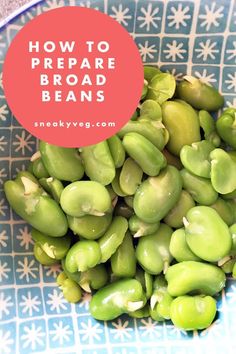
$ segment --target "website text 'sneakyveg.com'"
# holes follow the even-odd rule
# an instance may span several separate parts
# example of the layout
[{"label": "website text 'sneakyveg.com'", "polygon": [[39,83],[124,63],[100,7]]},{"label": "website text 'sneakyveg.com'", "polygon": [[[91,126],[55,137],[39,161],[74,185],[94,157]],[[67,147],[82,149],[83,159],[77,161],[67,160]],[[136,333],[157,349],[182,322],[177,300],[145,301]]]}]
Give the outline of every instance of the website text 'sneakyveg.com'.
[{"label": "website text 'sneakyveg.com'", "polygon": [[56,121],[34,121],[33,124],[35,128],[64,128],[68,129],[73,128],[84,128],[88,129],[93,128],[113,128],[117,125],[115,124],[117,123],[108,121],[109,122],[104,121],[93,123],[92,123],[88,121],[86,122],[72,121],[54,120]]}]

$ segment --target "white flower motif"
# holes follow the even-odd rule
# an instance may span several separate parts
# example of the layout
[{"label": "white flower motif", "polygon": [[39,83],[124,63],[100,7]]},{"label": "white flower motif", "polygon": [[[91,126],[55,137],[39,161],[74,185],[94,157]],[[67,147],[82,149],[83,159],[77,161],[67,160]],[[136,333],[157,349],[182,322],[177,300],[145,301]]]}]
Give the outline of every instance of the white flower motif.
[{"label": "white flower motif", "polygon": [[226,105],[229,107],[236,107],[236,98],[235,97],[231,97],[234,99],[231,101],[226,101]]},{"label": "white flower motif", "polygon": [[97,323],[93,324],[91,318],[88,318],[88,319],[87,323],[83,322],[81,324],[82,329],[80,329],[78,330],[81,335],[82,333],[82,341],[89,341],[89,344],[93,344],[94,343],[94,339],[99,340],[97,341],[101,340],[101,334],[103,331],[99,323]]},{"label": "white flower motif", "polygon": [[113,332],[114,334],[114,338],[123,341],[127,338],[131,338],[132,337],[130,333],[128,333],[133,331],[133,329],[131,328],[127,328],[129,324],[129,321],[127,320],[126,319],[123,323],[121,319],[119,319],[115,322],[112,322],[112,326],[116,328],[110,330],[112,334]]},{"label": "white flower motif", "polygon": [[17,152],[21,150],[23,156],[24,155],[25,155],[26,150],[28,150],[31,152],[33,151],[32,146],[36,145],[34,140],[31,140],[32,136],[31,134],[26,135],[26,131],[24,130],[23,129],[21,135],[16,134],[16,136],[15,136],[17,140],[15,141],[13,141],[13,146],[15,146],[15,152]]},{"label": "white flower motif", "polygon": [[158,332],[157,323],[157,322],[152,320],[151,318],[146,318],[148,319],[142,319],[141,322],[144,325],[138,327],[142,330],[141,335],[141,336],[145,337],[147,336],[152,339],[157,338],[158,338],[162,335]]},{"label": "white flower motif", "polygon": [[[235,303],[236,301],[236,287],[235,285],[231,285],[230,291],[231,290],[233,290],[226,293],[226,297],[229,298],[229,303]],[[233,99],[236,101],[236,98]]]},{"label": "white flower motif", "polygon": [[231,49],[227,49],[226,52],[228,54],[229,54],[227,58],[229,60],[233,59],[233,57],[236,63],[236,41],[233,41],[233,47],[235,48]]},{"label": "white flower motif", "polygon": [[45,334],[43,331],[41,326],[37,326],[37,328],[35,323],[32,323],[31,326],[24,326],[23,329],[25,334],[22,334],[21,336],[21,340],[23,343],[23,347],[24,349],[29,347],[32,349],[30,350],[35,350],[37,346],[38,345],[43,346],[44,344],[45,338]]},{"label": "white flower motif", "polygon": [[124,8],[123,10],[123,5],[121,4],[119,4],[118,7],[112,6],[111,9],[112,10],[114,14],[110,15],[113,18],[118,22],[123,25],[128,26],[128,24],[127,20],[129,20],[133,17],[127,13],[129,13],[129,8]]},{"label": "white flower motif", "polygon": [[232,88],[235,93],[236,91],[236,72],[233,73],[235,74],[228,73],[227,75],[228,79],[226,80],[225,81],[226,84],[228,84],[227,87],[227,89],[231,90]]},{"label": "white flower motif", "polygon": [[166,325],[167,328],[170,328],[170,333],[176,337],[176,338],[181,339],[182,335],[187,336],[187,332],[174,326],[175,325]]},{"label": "white flower motif", "polygon": [[4,180],[3,179],[7,177],[7,173],[5,172],[6,170],[7,169],[3,168],[1,169],[0,170],[0,184],[3,184]]},{"label": "white flower motif", "polygon": [[[78,4],[82,7],[84,7],[91,8],[92,6],[92,2],[88,0],[89,1],[83,1]],[[94,9],[99,10],[99,8],[97,7],[93,7]]]},{"label": "white flower motif", "polygon": [[50,330],[50,335],[52,335],[52,341],[54,342],[58,341],[61,346],[62,344],[63,346],[64,342],[68,342],[70,339],[70,337],[73,333],[72,329],[71,331],[69,325],[64,325],[62,321],[59,321],[59,323],[53,323],[54,330]]},{"label": "white flower motif", "polygon": [[0,202],[0,215],[5,216],[6,216],[6,212],[5,212],[8,208],[9,207],[5,204],[5,200],[3,199],[1,199]]},{"label": "white flower motif", "polygon": [[210,337],[215,338],[220,336],[222,332],[222,324],[220,320],[221,319],[218,319],[214,322],[207,328],[200,333],[200,337],[208,336],[208,338]]},{"label": "white flower motif", "polygon": [[0,261],[0,282],[2,282],[4,278],[7,279],[9,278],[9,275],[7,273],[11,272],[11,270],[8,266],[7,262],[2,263],[1,259]]},{"label": "white flower motif", "polygon": [[35,272],[37,272],[38,268],[35,266],[36,264],[35,260],[33,258],[30,262],[29,259],[26,257],[24,257],[24,261],[18,261],[18,266],[20,267],[16,269],[17,274],[18,273],[22,273],[19,275],[19,279],[21,279],[25,278],[27,282],[29,282],[31,277],[35,279],[36,279],[37,276]]},{"label": "white flower motif", "polygon": [[12,301],[12,300],[11,296],[7,296],[6,298],[3,292],[0,292],[0,320],[2,319],[4,314],[7,315],[9,315],[10,312],[8,308],[13,306],[15,304]]},{"label": "white flower motif", "polygon": [[169,49],[166,49],[162,52],[166,53],[165,57],[167,58],[165,59],[170,59],[175,62],[177,58],[183,59],[184,57],[182,54],[186,53],[186,49],[183,48],[184,43],[180,43],[178,45],[176,40],[173,40],[172,43],[167,43],[166,46]]},{"label": "white flower motif", "polygon": [[7,234],[6,235],[6,230],[2,230],[0,233],[0,251],[2,251],[2,247],[3,248],[7,246],[7,242],[6,242],[9,238]]},{"label": "white flower motif", "polygon": [[155,22],[158,21],[162,18],[159,16],[155,16],[158,14],[159,10],[159,9],[157,6],[154,10],[153,8],[153,4],[149,3],[147,7],[148,8],[141,7],[141,11],[143,15],[144,16],[139,16],[138,15],[137,20],[141,22],[139,26],[141,28],[146,27],[146,31],[150,31],[152,25],[154,28],[158,28],[158,24]]},{"label": "white flower motif", "polygon": [[153,53],[156,53],[157,51],[158,50],[154,48],[156,48],[154,44],[149,46],[149,44],[147,40],[144,43],[144,45],[140,43],[138,43],[139,51],[143,61],[145,62],[147,59],[148,58],[153,59],[154,57]]},{"label": "white flower motif", "polygon": [[11,354],[11,352],[12,352],[10,347],[14,342],[13,338],[11,338],[11,332],[9,331],[4,332],[3,330],[0,330],[0,353],[5,354]]},{"label": "white flower motif", "polygon": [[197,58],[203,58],[203,61],[205,61],[208,59],[208,55],[211,59],[215,59],[215,54],[213,53],[219,53],[219,49],[215,49],[217,48],[217,42],[211,42],[210,38],[209,40],[208,38],[204,44],[204,42],[200,42],[199,45],[200,48],[195,49],[195,52],[199,53],[197,56]]},{"label": "white flower motif", "polygon": [[8,142],[7,143],[6,139],[4,135],[0,137],[0,151],[4,151],[5,150],[5,146],[7,146]]},{"label": "white flower motif", "polygon": [[27,226],[23,227],[25,228],[20,228],[19,230],[19,234],[16,235],[16,239],[20,240],[20,246],[25,248],[26,251],[30,249],[29,248],[30,244],[33,244],[33,239],[32,241],[31,235]]},{"label": "white flower motif", "polygon": [[40,301],[38,296],[37,295],[33,297],[30,291],[29,292],[28,290],[27,295],[22,295],[22,300],[24,300],[19,303],[20,308],[21,307],[23,307],[22,312],[24,314],[28,312],[29,316],[31,316],[33,315],[33,311],[38,312],[40,311],[39,305],[41,304],[41,301]]},{"label": "white flower motif", "polygon": [[174,69],[168,70],[166,71],[168,72],[174,76],[176,81],[180,81],[183,77],[184,75],[185,74],[180,72],[178,73],[176,69],[177,68],[172,68]]},{"label": "white flower motif", "polygon": [[43,7],[43,11],[45,11],[45,12],[53,9],[61,7],[65,5],[64,0],[47,0],[46,2],[46,6]]},{"label": "white flower motif", "polygon": [[92,295],[89,293],[84,292],[82,295],[82,297],[80,301],[78,306],[82,308],[83,306],[87,311],[89,308],[89,303],[91,300],[92,299]]},{"label": "white flower motif", "polygon": [[46,276],[51,277],[49,276],[53,276],[55,279],[57,276],[61,271],[61,265],[59,263],[55,263],[57,264],[54,264],[50,266],[45,266],[44,269],[46,269]]},{"label": "white flower motif", "polygon": [[61,311],[66,309],[66,306],[67,302],[63,296],[63,293],[61,292],[57,289],[53,289],[53,292],[50,294],[48,296],[50,300],[47,300],[47,304],[50,306],[50,310],[52,311],[56,310],[57,313],[60,313]]},{"label": "white flower motif", "polygon": [[203,69],[202,73],[198,72],[200,71],[195,71],[194,74],[199,80],[200,78],[200,81],[206,84],[211,85],[211,83],[217,82],[216,81],[215,74],[213,73],[209,74],[207,73],[207,69]]},{"label": "white flower motif", "polygon": [[224,10],[224,6],[220,6],[217,10],[216,7],[216,2],[214,2],[210,5],[212,6],[206,5],[204,6],[205,10],[205,12],[204,14],[200,14],[199,17],[202,21],[203,20],[200,25],[200,27],[205,27],[206,25],[206,31],[209,31],[212,25],[216,27],[220,26],[219,25],[219,21],[217,21],[225,15],[221,12]]},{"label": "white flower motif", "polygon": [[172,27],[174,26],[177,30],[181,27],[180,26],[186,27],[187,25],[186,19],[187,20],[191,18],[191,15],[189,14],[188,13],[190,9],[189,6],[187,6],[183,8],[183,4],[181,3],[179,3],[177,8],[173,6],[169,9],[172,13],[172,15],[168,15],[167,18],[171,22],[168,22],[168,27]]}]

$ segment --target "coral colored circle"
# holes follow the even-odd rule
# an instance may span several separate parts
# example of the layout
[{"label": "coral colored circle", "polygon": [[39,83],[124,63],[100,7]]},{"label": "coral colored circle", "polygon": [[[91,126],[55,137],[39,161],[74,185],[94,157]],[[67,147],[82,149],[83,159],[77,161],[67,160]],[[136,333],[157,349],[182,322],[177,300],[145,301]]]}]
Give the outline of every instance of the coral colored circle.
[{"label": "coral colored circle", "polygon": [[3,82],[6,99],[14,115],[24,128],[37,137],[53,144],[68,147],[79,147],[97,143],[115,134],[130,119],[138,104],[141,95],[143,83],[143,69],[139,52],[130,34],[118,23],[107,15],[95,10],[79,7],[63,7],[39,15],[22,28],[12,42],[7,53],[3,70]]}]

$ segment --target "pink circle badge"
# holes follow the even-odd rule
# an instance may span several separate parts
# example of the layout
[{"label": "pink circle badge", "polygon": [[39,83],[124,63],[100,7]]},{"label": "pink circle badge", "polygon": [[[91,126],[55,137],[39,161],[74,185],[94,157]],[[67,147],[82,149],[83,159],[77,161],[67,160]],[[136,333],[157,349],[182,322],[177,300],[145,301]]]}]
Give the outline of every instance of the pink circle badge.
[{"label": "pink circle badge", "polygon": [[38,138],[53,144],[68,147],[80,147],[97,143],[115,134],[129,120],[136,108],[140,99],[143,85],[143,68],[139,52],[130,34],[118,23],[107,15],[95,10],[79,7],[63,7],[45,13],[36,17],[21,29],[9,47],[4,64],[3,73],[3,82],[6,99],[12,112],[23,127]]}]

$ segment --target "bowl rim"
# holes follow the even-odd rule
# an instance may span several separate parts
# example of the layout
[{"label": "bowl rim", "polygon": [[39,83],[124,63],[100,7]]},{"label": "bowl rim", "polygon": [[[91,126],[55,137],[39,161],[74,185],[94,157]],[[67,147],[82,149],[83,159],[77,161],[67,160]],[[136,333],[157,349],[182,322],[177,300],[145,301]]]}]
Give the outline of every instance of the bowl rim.
[{"label": "bowl rim", "polygon": [[1,20],[0,21],[0,31],[4,29],[8,24],[18,16],[21,15],[37,4],[42,2],[45,0],[29,0],[23,5],[22,5],[14,10],[13,12],[7,15],[7,17],[6,17]]}]

